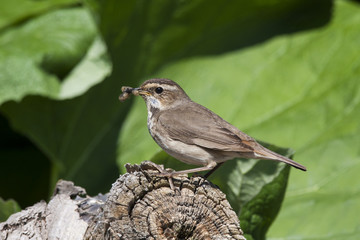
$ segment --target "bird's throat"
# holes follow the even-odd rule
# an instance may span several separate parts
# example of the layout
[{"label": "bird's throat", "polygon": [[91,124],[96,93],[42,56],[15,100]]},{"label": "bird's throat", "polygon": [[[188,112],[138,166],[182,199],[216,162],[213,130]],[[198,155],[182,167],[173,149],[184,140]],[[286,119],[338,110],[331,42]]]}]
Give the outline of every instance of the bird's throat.
[{"label": "bird's throat", "polygon": [[154,109],[161,109],[162,107],[162,105],[159,99],[155,98],[151,96],[147,98],[146,101],[147,108],[148,110],[156,108]]}]

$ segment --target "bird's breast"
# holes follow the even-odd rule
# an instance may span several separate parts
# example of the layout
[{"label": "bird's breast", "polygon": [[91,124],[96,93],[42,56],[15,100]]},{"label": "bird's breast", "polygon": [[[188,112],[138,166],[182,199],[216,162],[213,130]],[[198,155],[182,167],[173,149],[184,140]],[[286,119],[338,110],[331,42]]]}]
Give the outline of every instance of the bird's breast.
[{"label": "bird's breast", "polygon": [[149,133],[158,145],[163,148],[166,147],[166,142],[169,140],[164,138],[167,138],[167,136],[166,132],[163,131],[163,129],[159,128],[158,124],[156,124],[156,123],[158,119],[153,115],[155,115],[154,112],[149,110],[148,115],[147,124]]}]

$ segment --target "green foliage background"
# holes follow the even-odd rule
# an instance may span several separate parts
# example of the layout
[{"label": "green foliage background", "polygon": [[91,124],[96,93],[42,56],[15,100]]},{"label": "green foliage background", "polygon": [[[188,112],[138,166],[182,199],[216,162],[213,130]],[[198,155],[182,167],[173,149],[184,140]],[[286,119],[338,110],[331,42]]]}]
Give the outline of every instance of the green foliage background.
[{"label": "green foliage background", "polygon": [[[333,1],[274,0],[242,1],[166,1],[68,0],[36,1],[22,0],[10,1],[0,0],[0,164],[0,196],[5,199],[14,198],[23,208],[48,197],[58,178],[71,180],[87,189],[90,194],[107,191],[123,169],[124,164],[149,159],[177,169],[186,167],[159,150],[147,132],[145,106],[141,99],[130,98],[126,103],[119,103],[117,99],[122,85],[137,86],[146,79],[154,77],[170,78],[178,82],[194,100],[208,107],[228,121],[256,138],[276,145],[295,149],[294,159],[308,167],[308,172],[304,173],[277,163],[251,160],[235,160],[227,162],[209,179],[222,189],[239,217],[248,239],[305,239],[322,239],[327,238],[356,239],[360,237],[359,219],[360,196],[358,176],[360,155],[360,7],[358,2],[341,0]],[[0,200],[0,220],[5,220],[7,215],[19,209],[15,201]],[[268,145],[275,150],[290,156],[293,151]]]}]

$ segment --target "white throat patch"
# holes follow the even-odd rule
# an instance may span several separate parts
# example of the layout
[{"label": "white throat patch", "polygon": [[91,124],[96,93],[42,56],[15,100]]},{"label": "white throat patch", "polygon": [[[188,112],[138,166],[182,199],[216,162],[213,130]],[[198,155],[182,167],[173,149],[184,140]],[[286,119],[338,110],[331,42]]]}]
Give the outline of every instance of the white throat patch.
[{"label": "white throat patch", "polygon": [[161,109],[162,107],[161,102],[157,99],[152,96],[150,96],[149,95],[148,100],[147,102],[149,106],[147,106],[149,110],[150,108],[151,107],[158,109]]}]

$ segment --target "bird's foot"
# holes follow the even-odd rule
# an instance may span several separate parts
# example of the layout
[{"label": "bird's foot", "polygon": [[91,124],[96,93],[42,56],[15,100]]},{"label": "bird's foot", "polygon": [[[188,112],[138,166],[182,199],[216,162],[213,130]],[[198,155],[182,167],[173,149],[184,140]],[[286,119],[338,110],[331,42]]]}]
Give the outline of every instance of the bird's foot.
[{"label": "bird's foot", "polygon": [[168,180],[170,187],[170,189],[174,191],[179,193],[180,191],[180,189],[176,188],[173,182],[173,176],[174,170],[170,169],[166,169],[162,168],[159,166],[157,168],[159,172],[150,174],[153,176],[160,177],[166,177]]}]

